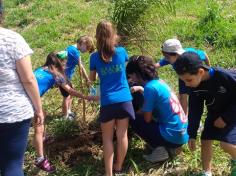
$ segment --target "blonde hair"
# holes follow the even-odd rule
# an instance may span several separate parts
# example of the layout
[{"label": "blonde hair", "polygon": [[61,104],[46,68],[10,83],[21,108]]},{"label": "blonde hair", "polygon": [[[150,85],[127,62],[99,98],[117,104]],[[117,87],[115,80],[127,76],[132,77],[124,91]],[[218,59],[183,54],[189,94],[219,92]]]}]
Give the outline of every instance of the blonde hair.
[{"label": "blonde hair", "polygon": [[92,53],[95,49],[94,43],[92,37],[90,37],[86,35],[85,36],[81,36],[77,41],[77,44],[82,45],[80,44],[85,44],[87,49],[89,52],[90,53]]},{"label": "blonde hair", "polygon": [[107,21],[103,20],[105,21],[101,21],[97,26],[96,33],[97,47],[99,54],[100,52],[101,57],[104,62],[110,62],[113,55],[115,51],[115,47],[117,40],[117,36],[116,31],[111,22]]}]

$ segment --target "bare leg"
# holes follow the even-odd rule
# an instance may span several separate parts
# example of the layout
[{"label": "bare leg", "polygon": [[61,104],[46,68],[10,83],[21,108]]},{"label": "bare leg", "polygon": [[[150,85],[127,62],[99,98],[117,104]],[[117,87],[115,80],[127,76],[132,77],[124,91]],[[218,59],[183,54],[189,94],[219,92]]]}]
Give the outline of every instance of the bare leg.
[{"label": "bare leg", "polygon": [[180,94],[179,97],[180,103],[186,115],[188,115],[188,94]]},{"label": "bare leg", "polygon": [[224,142],[220,142],[221,147],[224,151],[224,152],[228,153],[231,157],[231,159],[236,160],[236,145],[235,145],[228,143]]},{"label": "bare leg", "polygon": [[212,140],[201,140],[201,157],[202,161],[203,169],[205,172],[211,172],[211,161],[213,153],[212,148]]},{"label": "bare leg", "polygon": [[71,107],[72,99],[70,95],[67,97],[63,97],[62,108],[62,112],[64,117],[65,116],[66,117],[68,113],[68,111]]},{"label": "bare leg", "polygon": [[127,152],[128,146],[128,141],[127,132],[129,120],[130,119],[126,118],[121,120],[116,120],[116,131],[117,141],[117,145],[116,152],[117,150],[116,158],[116,162],[114,166],[114,169],[118,171],[122,170],[122,166]]},{"label": "bare leg", "polygon": [[114,154],[113,137],[114,131],[115,121],[114,119],[110,121],[105,123],[101,123],[102,134],[103,146],[104,163],[105,165],[105,176],[112,176],[113,162]]},{"label": "bare leg", "polygon": [[44,156],[43,145],[43,141],[44,129],[44,125],[34,125],[35,132],[34,135],[34,144],[36,149],[37,157],[42,157]]}]

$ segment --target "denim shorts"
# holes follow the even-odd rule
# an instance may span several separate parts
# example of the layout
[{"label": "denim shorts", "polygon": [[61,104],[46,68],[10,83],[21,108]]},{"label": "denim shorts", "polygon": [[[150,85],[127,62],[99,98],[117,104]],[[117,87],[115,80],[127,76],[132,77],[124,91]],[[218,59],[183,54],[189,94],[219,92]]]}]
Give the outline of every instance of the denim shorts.
[{"label": "denim shorts", "polygon": [[135,119],[135,116],[133,106],[131,101],[127,101],[129,102],[124,102],[118,103],[102,106],[100,108],[100,114],[98,120],[98,121],[103,123],[115,119],[121,119],[128,118]]}]

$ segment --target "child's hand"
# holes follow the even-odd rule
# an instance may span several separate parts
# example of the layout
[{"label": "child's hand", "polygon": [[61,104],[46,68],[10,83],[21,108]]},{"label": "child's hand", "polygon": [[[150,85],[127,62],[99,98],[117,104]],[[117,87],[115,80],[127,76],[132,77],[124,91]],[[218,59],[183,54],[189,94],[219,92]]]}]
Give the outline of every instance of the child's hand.
[{"label": "child's hand", "polygon": [[222,118],[223,117],[218,117],[214,122],[214,126],[218,128],[223,128],[227,125],[226,124]]},{"label": "child's hand", "polygon": [[89,87],[91,87],[92,83],[92,80],[91,82],[88,78],[88,80],[86,80],[86,85]]},{"label": "child's hand", "polygon": [[189,139],[188,144],[188,148],[189,146],[190,151],[192,151],[192,152],[196,150],[196,140],[194,139]]},{"label": "child's hand", "polygon": [[144,90],[142,86],[132,86],[130,89],[131,93],[138,92],[143,92],[143,90]]},{"label": "child's hand", "polygon": [[39,113],[36,112],[34,116],[34,125],[39,126],[44,124],[44,117],[45,117],[43,112],[37,112]]},{"label": "child's hand", "polygon": [[89,101],[99,101],[100,97],[98,96],[88,96],[84,99],[87,99]]}]

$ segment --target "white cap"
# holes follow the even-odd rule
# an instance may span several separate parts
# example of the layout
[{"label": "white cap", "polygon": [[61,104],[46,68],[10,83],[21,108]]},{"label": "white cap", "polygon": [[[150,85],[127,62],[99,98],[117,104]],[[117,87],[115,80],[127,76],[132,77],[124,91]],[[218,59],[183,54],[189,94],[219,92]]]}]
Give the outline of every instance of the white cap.
[{"label": "white cap", "polygon": [[182,46],[179,40],[175,39],[169,39],[165,41],[162,45],[162,50],[163,52],[172,53],[176,53],[180,55],[184,53],[185,51],[182,47]]}]

